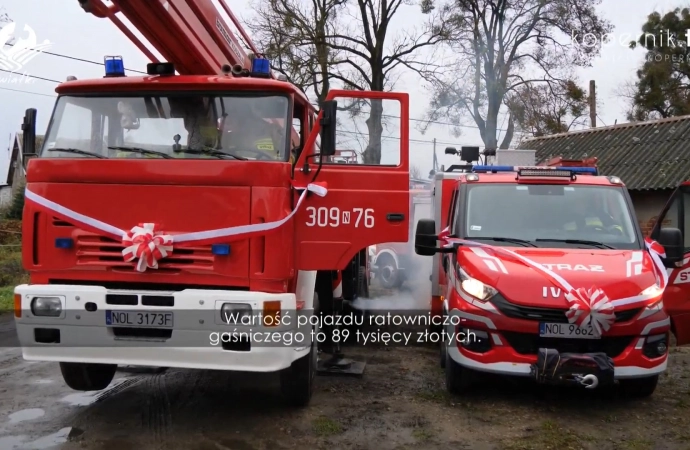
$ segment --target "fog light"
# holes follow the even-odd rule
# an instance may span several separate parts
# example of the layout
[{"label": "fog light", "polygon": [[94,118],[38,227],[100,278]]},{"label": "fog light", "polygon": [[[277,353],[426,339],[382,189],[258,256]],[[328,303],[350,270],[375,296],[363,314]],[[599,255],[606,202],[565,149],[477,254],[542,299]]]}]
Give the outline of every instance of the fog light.
[{"label": "fog light", "polygon": [[220,311],[222,322],[229,324],[252,325],[251,317],[252,313],[251,305],[242,303],[224,303]]},{"label": "fog light", "polygon": [[649,358],[657,358],[665,355],[668,349],[667,342],[667,334],[662,334],[660,335],[655,335],[647,337],[642,350],[644,355]]},{"label": "fog light", "polygon": [[62,301],[60,297],[36,297],[32,299],[31,306],[31,311],[35,316],[52,317],[59,317],[62,313]]},{"label": "fog light", "polygon": [[462,346],[464,348],[470,351],[478,353],[483,353],[488,351],[492,348],[490,337],[488,333],[484,331],[463,328],[459,328],[458,331],[457,340]]}]

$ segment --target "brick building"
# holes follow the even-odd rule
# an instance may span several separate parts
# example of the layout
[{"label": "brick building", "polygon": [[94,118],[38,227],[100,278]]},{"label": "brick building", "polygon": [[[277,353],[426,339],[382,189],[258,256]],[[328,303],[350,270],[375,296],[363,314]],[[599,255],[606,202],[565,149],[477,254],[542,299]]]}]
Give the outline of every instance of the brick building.
[{"label": "brick building", "polygon": [[543,163],[554,157],[560,156],[566,159],[580,159],[597,156],[600,173],[604,175],[615,175],[622,179],[630,193],[638,220],[645,235],[651,231],[651,227],[671,194],[680,182],[690,179],[690,115],[646,122],[629,123],[576,131],[531,139],[522,142],[518,148],[536,150],[536,159],[538,163]]}]

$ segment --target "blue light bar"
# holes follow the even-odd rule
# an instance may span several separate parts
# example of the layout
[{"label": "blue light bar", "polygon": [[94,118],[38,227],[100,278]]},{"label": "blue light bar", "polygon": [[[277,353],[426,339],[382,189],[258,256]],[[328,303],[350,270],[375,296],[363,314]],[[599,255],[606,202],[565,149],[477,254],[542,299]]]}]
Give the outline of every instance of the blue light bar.
[{"label": "blue light bar", "polygon": [[594,167],[567,167],[529,166],[503,166],[481,165],[476,165],[472,167],[472,172],[516,172],[521,169],[542,170],[546,173],[550,170],[559,170],[568,171],[575,174],[581,173],[582,174],[587,174],[598,175],[598,169]]},{"label": "blue light bar", "polygon": [[55,247],[58,248],[65,249],[69,249],[73,247],[73,240],[70,238],[56,238],[55,241]]},{"label": "blue light bar", "polygon": [[268,59],[257,57],[252,60],[251,71],[251,76],[261,76],[265,77],[269,76],[270,72],[270,64]]},{"label": "blue light bar", "polygon": [[226,256],[230,254],[230,246],[227,244],[213,244],[212,247],[212,254],[222,256]]},{"label": "blue light bar", "polygon": [[125,76],[124,64],[121,56],[107,56],[104,58],[105,72],[105,77],[120,77]]},{"label": "blue light bar", "polygon": [[517,169],[513,166],[503,166],[481,165],[475,165],[471,167],[473,172],[515,172]]}]

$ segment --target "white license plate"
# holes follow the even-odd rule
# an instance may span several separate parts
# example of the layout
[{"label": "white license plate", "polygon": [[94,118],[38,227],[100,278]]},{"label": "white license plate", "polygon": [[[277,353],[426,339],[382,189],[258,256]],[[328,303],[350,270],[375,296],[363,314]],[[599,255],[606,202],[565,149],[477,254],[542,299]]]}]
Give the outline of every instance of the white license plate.
[{"label": "white license plate", "polygon": [[595,329],[590,326],[582,328],[574,324],[558,323],[540,323],[540,337],[570,338],[591,339],[600,339],[601,337],[596,331]]},{"label": "white license plate", "polygon": [[173,312],[147,312],[129,311],[105,310],[106,326],[119,327],[131,327],[154,328],[173,328]]}]

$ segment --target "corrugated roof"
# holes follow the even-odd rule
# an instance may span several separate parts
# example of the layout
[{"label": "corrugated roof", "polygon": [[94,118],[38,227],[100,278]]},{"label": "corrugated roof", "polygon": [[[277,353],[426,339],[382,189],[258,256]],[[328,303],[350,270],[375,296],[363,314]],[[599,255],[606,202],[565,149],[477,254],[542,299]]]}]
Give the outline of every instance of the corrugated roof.
[{"label": "corrugated roof", "polygon": [[580,159],[588,157],[597,157],[599,170],[602,174],[619,176],[630,190],[650,190],[674,188],[681,182],[690,179],[690,115],[647,122],[629,123],[559,134],[526,140],[517,149],[535,149],[537,163],[543,163],[551,158],[560,156],[566,159]]}]

